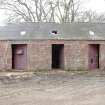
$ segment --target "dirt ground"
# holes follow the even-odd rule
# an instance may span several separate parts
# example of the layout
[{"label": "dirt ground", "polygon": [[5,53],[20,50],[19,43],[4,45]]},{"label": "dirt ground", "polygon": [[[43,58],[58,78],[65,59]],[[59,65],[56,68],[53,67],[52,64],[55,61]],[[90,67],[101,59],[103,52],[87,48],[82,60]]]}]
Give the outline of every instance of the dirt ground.
[{"label": "dirt ground", "polygon": [[94,72],[89,71],[91,72],[86,73],[82,73],[78,74],[67,72],[55,72],[41,73],[37,73],[34,75],[33,75],[30,77],[14,79],[9,78],[0,78],[0,105],[105,105],[105,72],[102,71],[98,72],[94,71]]}]

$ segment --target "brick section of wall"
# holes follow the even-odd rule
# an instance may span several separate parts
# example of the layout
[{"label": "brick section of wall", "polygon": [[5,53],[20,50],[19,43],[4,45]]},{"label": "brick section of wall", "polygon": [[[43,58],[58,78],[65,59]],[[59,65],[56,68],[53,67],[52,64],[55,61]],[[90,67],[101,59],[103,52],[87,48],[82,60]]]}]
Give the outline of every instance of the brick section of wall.
[{"label": "brick section of wall", "polygon": [[54,44],[64,44],[64,65],[65,69],[88,69],[88,44],[100,44],[100,59],[99,57],[100,66],[101,70],[103,68],[105,68],[105,42],[103,41],[69,41],[53,40],[48,40],[44,41],[35,41],[31,42],[28,46],[29,46],[28,49],[28,54],[29,60],[30,58],[28,65],[29,63],[28,68],[31,69],[51,69],[52,60],[51,62],[52,56],[51,45]]},{"label": "brick section of wall", "polygon": [[[84,42],[86,45],[91,44],[99,44],[99,69],[105,69],[105,41],[88,41]],[[87,69],[88,67],[88,61],[87,63]],[[87,57],[88,59],[88,56]]]},{"label": "brick section of wall", "polygon": [[87,69],[87,55],[88,53],[87,46],[84,42],[80,41],[73,41],[69,42],[69,41],[65,43],[65,52],[64,50],[65,56],[65,68],[68,69]]},{"label": "brick section of wall", "polygon": [[100,67],[100,69],[105,69],[105,43],[104,43],[100,45],[100,52],[99,56],[100,54],[100,60],[99,58],[100,63],[99,61]]},{"label": "brick section of wall", "polygon": [[50,44],[44,41],[34,41],[36,42],[31,42],[30,45],[29,43],[27,47],[28,51],[28,61],[29,59],[28,64],[28,69],[36,69],[34,70],[39,69],[51,69],[51,48]]},{"label": "brick section of wall", "polygon": [[0,70],[6,70],[11,69],[11,67],[12,65],[11,66],[12,61],[11,56],[12,58],[11,53],[11,44],[7,41],[0,41]]},{"label": "brick section of wall", "polygon": [[12,67],[12,53],[11,44],[27,44],[27,56],[28,68],[26,69],[33,69],[31,70],[42,69],[51,69],[52,59],[52,54],[51,45],[54,44],[64,44],[64,65],[65,69],[88,69],[88,44],[100,44],[100,59],[99,57],[100,64],[100,68],[103,69],[105,68],[105,41],[70,41],[52,40],[39,40],[35,41],[0,41],[0,69],[11,69]]}]

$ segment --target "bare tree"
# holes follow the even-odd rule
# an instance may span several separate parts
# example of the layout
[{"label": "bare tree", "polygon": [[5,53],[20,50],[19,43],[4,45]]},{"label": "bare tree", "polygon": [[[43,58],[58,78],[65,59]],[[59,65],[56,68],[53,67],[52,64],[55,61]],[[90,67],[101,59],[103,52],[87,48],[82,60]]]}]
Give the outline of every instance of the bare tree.
[{"label": "bare tree", "polygon": [[94,11],[90,10],[86,11],[82,12],[82,13],[78,21],[81,22],[90,22],[88,23],[97,22],[102,22],[100,23],[105,22],[105,14],[103,13],[100,14]]},{"label": "bare tree", "polygon": [[57,1],[58,5],[57,3],[57,8],[58,10],[56,14],[59,14],[57,15],[61,23],[62,22],[74,22],[75,20],[75,18],[79,11],[80,4],[79,0],[63,0],[61,1],[59,0]]},{"label": "bare tree", "polygon": [[9,19],[8,17],[8,21],[12,22],[21,21],[21,20],[29,22],[37,22],[41,21],[46,22],[74,22],[75,20],[75,18],[79,9],[79,0],[1,0],[1,9],[2,9],[6,10],[6,14],[7,12]]}]

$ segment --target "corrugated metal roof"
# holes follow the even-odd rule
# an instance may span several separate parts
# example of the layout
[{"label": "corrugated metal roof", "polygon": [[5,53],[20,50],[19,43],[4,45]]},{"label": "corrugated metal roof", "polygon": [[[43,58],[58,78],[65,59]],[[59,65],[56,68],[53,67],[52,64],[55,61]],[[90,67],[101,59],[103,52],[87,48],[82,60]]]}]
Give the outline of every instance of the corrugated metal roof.
[{"label": "corrugated metal roof", "polygon": [[[61,39],[70,40],[74,39],[75,40],[105,40],[105,24],[103,23],[65,23],[61,24],[55,23],[44,23],[36,22],[38,23],[33,23],[27,22],[29,23],[21,23],[13,24],[9,24],[6,26],[4,26],[0,27],[0,40],[26,40],[43,39],[59,39],[59,40]],[[52,31],[57,31],[57,34],[52,34]]]}]

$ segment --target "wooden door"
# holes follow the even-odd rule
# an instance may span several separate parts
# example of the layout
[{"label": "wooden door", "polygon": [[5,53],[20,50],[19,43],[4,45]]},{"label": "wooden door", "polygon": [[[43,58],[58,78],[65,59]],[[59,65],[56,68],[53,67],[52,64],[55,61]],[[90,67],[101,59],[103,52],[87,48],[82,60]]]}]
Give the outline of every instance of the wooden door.
[{"label": "wooden door", "polygon": [[27,67],[27,46],[25,45],[18,44],[20,45],[13,45],[12,50],[12,59],[13,57],[12,61],[13,67],[15,69],[26,69]]}]

